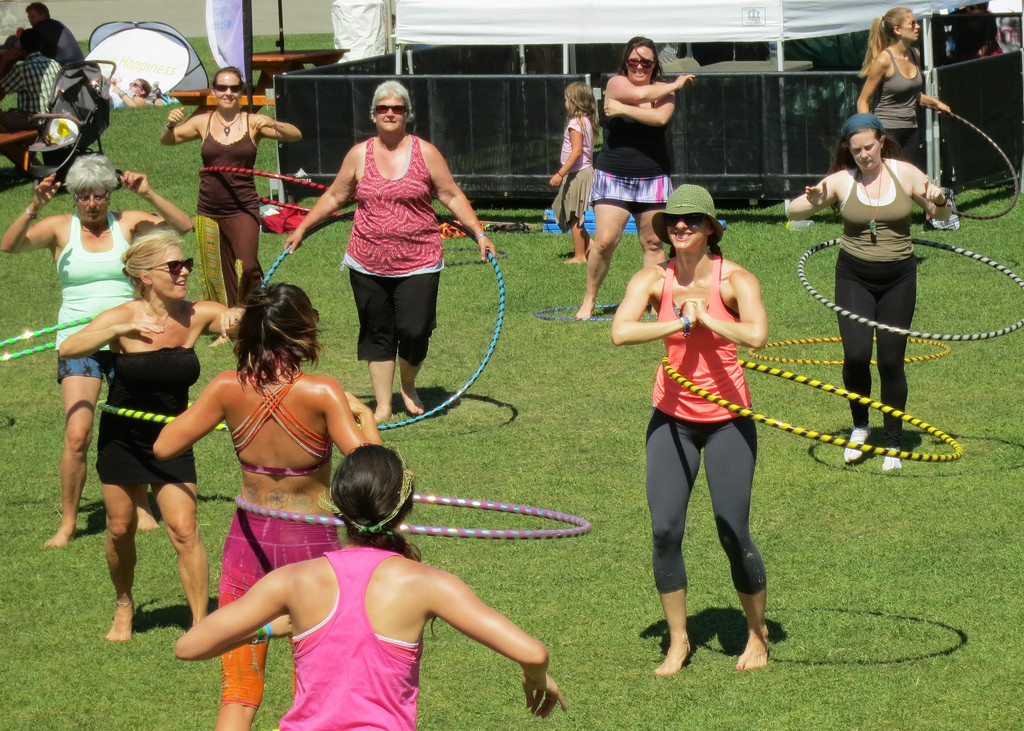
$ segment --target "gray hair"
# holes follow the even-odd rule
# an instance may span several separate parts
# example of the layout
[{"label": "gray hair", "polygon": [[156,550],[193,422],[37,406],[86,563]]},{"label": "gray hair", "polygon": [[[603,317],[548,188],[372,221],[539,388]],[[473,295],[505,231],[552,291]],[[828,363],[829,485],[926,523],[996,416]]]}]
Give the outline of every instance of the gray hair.
[{"label": "gray hair", "polygon": [[390,80],[382,83],[375,90],[370,108],[370,117],[371,121],[375,121],[375,108],[383,99],[394,97],[401,99],[406,108],[406,122],[410,122],[414,120],[414,115],[408,91],[399,81]]},{"label": "gray hair", "polygon": [[116,189],[120,182],[117,173],[107,157],[101,154],[91,154],[78,157],[68,171],[65,182],[65,187],[74,195],[102,189],[108,193]]},{"label": "gray hair", "polygon": [[136,299],[143,296],[143,283],[141,279],[141,274],[163,264],[165,251],[172,247],[182,248],[182,239],[172,230],[162,227],[158,227],[152,230],[134,237],[130,246],[121,256],[124,267],[124,274],[130,278]]}]

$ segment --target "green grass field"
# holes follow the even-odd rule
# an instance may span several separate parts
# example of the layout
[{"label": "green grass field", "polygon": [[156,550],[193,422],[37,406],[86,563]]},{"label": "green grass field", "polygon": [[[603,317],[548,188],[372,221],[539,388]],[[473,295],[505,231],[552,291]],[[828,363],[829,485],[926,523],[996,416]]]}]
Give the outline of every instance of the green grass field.
[{"label": "green grass field", "polygon": [[[615,349],[606,323],[554,323],[533,317],[535,310],[579,304],[584,268],[561,264],[572,248],[568,235],[495,234],[509,298],[501,338],[491,362],[467,396],[440,418],[384,433],[418,476],[419,492],[515,502],[579,514],[594,523],[591,535],[562,541],[483,541],[417,538],[425,561],[461,576],[487,601],[547,643],[570,709],[543,722],[525,713],[515,666],[437,622],[426,632],[419,711],[421,728],[654,729],[658,728],[1015,729],[1024,725],[1016,635],[1024,609],[1019,593],[1024,429],[1019,415],[1021,334],[953,345],[949,356],[909,366],[909,412],[953,435],[964,447],[963,459],[939,465],[905,461],[901,474],[882,476],[878,457],[845,467],[840,449],[762,426],[751,527],[767,564],[772,661],[766,670],[741,674],[732,669],[745,637],[744,624],[717,539],[706,490],[695,491],[684,548],[690,577],[690,632],[696,648],[688,667],[670,680],[653,676],[668,640],[651,574],[648,517],[644,494],[643,441],[660,344]],[[135,637],[123,646],[104,642],[115,604],[103,556],[104,516],[96,474],[89,475],[75,539],[66,549],[42,549],[58,522],[62,413],[52,351],[1,364],[0,430],[4,470],[0,529],[9,566],[0,577],[2,729],[186,729],[211,727],[217,711],[219,663],[179,663],[171,650],[189,617],[168,538],[160,532],[139,535]],[[780,206],[720,211],[728,226],[722,249],[761,278],[773,341],[835,336],[835,316],[806,293],[796,277],[796,261],[808,247],[839,234],[839,225],[823,219],[807,233],[786,231]],[[921,247],[916,328],[936,332],[978,332],[1011,325],[1024,316],[1021,287],[989,267],[945,251]],[[496,279],[489,266],[457,266],[442,274],[438,331],[418,383],[427,406],[440,403],[472,374],[487,347],[497,314]],[[356,320],[347,278],[337,271],[347,236],[347,223],[318,232],[274,277],[306,288],[321,313],[326,353],[317,370],[334,375],[363,399],[371,396],[365,368],[355,361]],[[164,110],[147,108],[115,111],[103,147],[118,168],[146,171],[159,192],[191,212],[198,191],[199,146],[159,147]],[[36,253],[0,257],[0,339],[55,323],[60,292],[51,261]],[[197,447],[201,527],[215,582],[240,476],[227,438],[214,433]],[[845,436],[851,424],[845,399],[753,372],[748,377],[756,410],[797,425]],[[961,231],[914,233],[982,253],[1020,273],[1023,211],[992,221],[965,221]],[[501,528],[556,527],[545,520],[421,505],[412,513],[415,523]],[[290,703],[291,671],[286,642],[273,643],[266,694],[255,728],[274,728]],[[616,303],[641,258],[635,237],[624,237],[600,301]],[[31,184],[0,170],[0,219],[5,227],[30,202]],[[811,257],[806,276],[826,297],[831,295],[835,248]],[[230,351],[200,347],[202,385],[233,362]],[[811,359],[842,358],[839,344],[769,350],[772,355]],[[1005,208],[1009,189],[960,194],[961,207]],[[916,452],[949,454],[948,446],[908,425],[904,445]],[[484,219],[541,222],[537,210],[481,210]],[[838,385],[840,368],[811,365],[792,369]],[[262,259],[268,267],[280,250],[284,237],[264,234]],[[139,199],[122,190],[114,194],[114,209],[135,207]],[[264,143],[258,166],[275,170],[272,147]],[[44,213],[69,212],[71,200],[60,195]],[[872,414],[873,442],[881,441],[881,418]],[[921,344],[910,355],[936,352]]]}]

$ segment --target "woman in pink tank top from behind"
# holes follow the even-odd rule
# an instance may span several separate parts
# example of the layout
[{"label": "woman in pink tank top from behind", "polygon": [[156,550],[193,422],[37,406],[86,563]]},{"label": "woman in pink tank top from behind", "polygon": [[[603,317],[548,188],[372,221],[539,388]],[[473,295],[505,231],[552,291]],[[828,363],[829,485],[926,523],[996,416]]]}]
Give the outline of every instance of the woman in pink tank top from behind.
[{"label": "woman in pink tank top from behind", "polygon": [[331,499],[347,530],[347,547],[313,560],[288,565],[267,575],[237,601],[216,611],[179,639],[174,650],[178,659],[203,660],[249,642],[263,642],[282,631],[292,631],[297,678],[295,702],[280,723],[281,731],[307,731],[373,728],[395,730],[415,729],[423,628],[435,616],[522,666],[522,684],[531,713],[546,718],[556,705],[567,708],[557,685],[547,673],[548,649],[501,614],[482,603],[472,590],[455,576],[419,563],[419,551],[397,530],[412,508],[413,482],[395,453],[384,446],[366,445],[356,448],[338,468],[331,484]]}]

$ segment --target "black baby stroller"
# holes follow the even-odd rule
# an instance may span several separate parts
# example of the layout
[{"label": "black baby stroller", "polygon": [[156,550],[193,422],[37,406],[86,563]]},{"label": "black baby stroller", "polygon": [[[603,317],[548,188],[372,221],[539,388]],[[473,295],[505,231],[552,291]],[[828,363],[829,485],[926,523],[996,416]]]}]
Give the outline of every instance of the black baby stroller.
[{"label": "black baby stroller", "polygon": [[39,139],[28,148],[41,162],[31,164],[29,170],[31,176],[39,180],[55,173],[62,182],[70,165],[78,155],[83,154],[94,142],[102,154],[100,137],[109,125],[109,96],[110,82],[116,66],[115,62],[86,60],[65,65],[56,80],[50,96],[49,112],[32,117],[40,128]]}]

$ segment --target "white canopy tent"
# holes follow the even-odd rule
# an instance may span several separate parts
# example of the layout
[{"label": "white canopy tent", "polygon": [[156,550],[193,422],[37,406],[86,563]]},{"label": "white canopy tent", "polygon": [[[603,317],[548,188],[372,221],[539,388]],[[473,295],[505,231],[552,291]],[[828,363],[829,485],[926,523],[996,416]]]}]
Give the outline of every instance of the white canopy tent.
[{"label": "white canopy tent", "polygon": [[[397,44],[483,45],[620,43],[635,35],[644,35],[658,42],[681,41],[775,42],[866,30],[874,18],[881,16],[893,6],[893,0],[865,0],[847,3],[830,0],[636,0],[488,0],[399,0],[396,29]],[[969,3],[955,0],[909,0],[901,4],[921,16]]]},{"label": "white canopy tent", "polygon": [[[398,0],[396,28],[396,73],[401,73],[401,47],[417,44],[436,45],[499,45],[554,44],[563,46],[563,73],[571,72],[571,45],[598,43],[623,43],[632,36],[643,35],[657,42],[768,42],[777,44],[776,64],[779,71],[784,69],[784,41],[868,30],[875,18],[880,17],[896,4],[893,0],[862,0],[853,3],[834,0],[619,0],[411,0]],[[904,0],[898,4],[911,9],[923,22],[922,45],[926,70],[933,67],[930,15],[973,3],[969,0]],[[929,140],[937,134],[937,122],[932,114],[927,129]],[[934,74],[926,73],[926,90],[934,94]],[[934,151],[928,167],[937,171],[937,146],[931,146]]]}]

